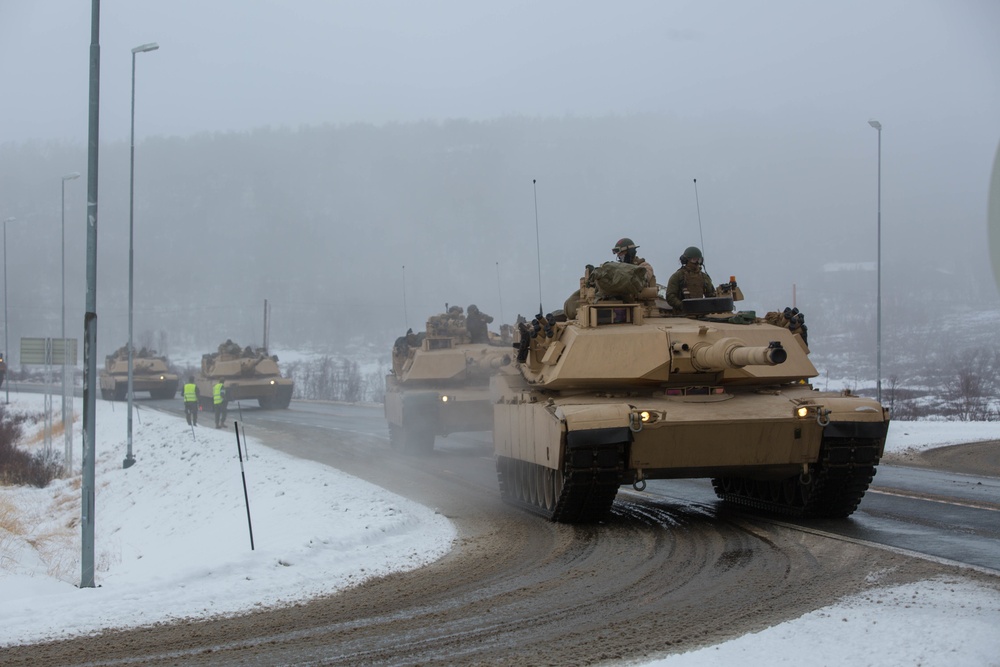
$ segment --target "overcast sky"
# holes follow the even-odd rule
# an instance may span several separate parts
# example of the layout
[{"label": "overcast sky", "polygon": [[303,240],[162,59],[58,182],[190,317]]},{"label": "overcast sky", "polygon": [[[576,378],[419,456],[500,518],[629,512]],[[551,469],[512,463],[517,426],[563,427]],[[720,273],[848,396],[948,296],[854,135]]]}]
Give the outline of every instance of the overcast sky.
[{"label": "overcast sky", "polygon": [[[582,1],[480,3],[448,0],[413,2],[335,2],[327,0],[170,0],[106,0],[101,3],[101,137],[105,140],[128,138],[131,47],[157,41],[160,50],[137,55],[137,137],[307,124],[457,118],[483,119],[512,114],[556,116],[650,111],[726,120],[756,114],[784,119],[793,134],[820,131],[831,122],[862,124],[876,116],[892,132],[918,127],[928,144],[938,145],[969,134],[994,147],[1000,126],[1000,6],[995,0],[847,2],[770,1],[758,3],[641,0],[617,3]],[[86,142],[91,3],[84,0],[0,0],[0,76],[4,92],[0,112],[0,142],[47,138]]]},{"label": "overcast sky", "polygon": [[[131,47],[156,41],[160,50],[136,55],[136,136],[138,149],[146,137],[324,124],[409,122],[425,120],[661,114],[673,128],[689,128],[686,153],[663,154],[666,211],[650,209],[619,224],[608,201],[576,233],[594,244],[585,261],[610,260],[609,243],[624,234],[636,237],[664,283],[703,211],[707,217],[705,244],[724,273],[748,273],[740,251],[758,259],[767,252],[852,243],[863,250],[838,259],[874,260],[877,133],[867,124],[872,117],[883,123],[882,235],[886,262],[911,261],[926,269],[940,256],[976,267],[987,266],[987,190],[1000,136],[1000,7],[996,0],[840,2],[634,1],[467,2],[463,0],[338,2],[327,0],[105,0],[101,5],[101,141],[120,149],[129,137]],[[92,3],[84,0],[0,0],[0,144],[52,139],[86,146]],[[567,168],[525,164],[522,196],[527,203],[531,179],[539,177],[543,224],[551,234],[572,223],[551,213],[568,196],[551,185]],[[0,181],[0,210],[25,217],[17,189]],[[85,188],[72,186],[68,201],[71,215],[81,211]],[[691,177],[704,187],[697,219],[691,200]],[[886,276],[887,291],[906,289],[906,275]],[[574,276],[549,279],[560,300]],[[587,154],[613,180],[615,164]],[[502,257],[492,255],[474,260],[491,267]],[[671,239],[658,238],[666,220]],[[87,171],[84,163],[61,169]]]}]

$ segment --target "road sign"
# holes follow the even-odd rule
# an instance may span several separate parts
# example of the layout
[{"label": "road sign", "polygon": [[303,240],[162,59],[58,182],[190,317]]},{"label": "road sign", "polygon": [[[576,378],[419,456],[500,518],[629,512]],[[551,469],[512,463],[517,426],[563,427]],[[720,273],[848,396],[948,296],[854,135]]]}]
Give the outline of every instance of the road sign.
[{"label": "road sign", "polygon": [[65,363],[76,366],[77,362],[77,339],[43,338],[29,338],[21,337],[20,362],[24,364],[41,364],[62,365],[65,357]]}]

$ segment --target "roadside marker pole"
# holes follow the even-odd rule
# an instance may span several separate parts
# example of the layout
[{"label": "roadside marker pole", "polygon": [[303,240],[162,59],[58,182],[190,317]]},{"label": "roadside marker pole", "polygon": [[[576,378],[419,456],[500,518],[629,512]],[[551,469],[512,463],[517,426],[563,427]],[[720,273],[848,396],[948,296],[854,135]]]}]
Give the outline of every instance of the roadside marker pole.
[{"label": "roadside marker pole", "polygon": [[246,451],[246,456],[248,462],[249,460],[249,456],[248,445],[245,434],[245,422],[242,415],[241,403],[238,400],[237,405],[240,422],[244,424],[242,431],[243,441],[243,445]]},{"label": "roadside marker pole", "polygon": [[239,424],[234,422],[234,429],[236,433],[237,450],[240,463],[241,472],[248,522],[251,550],[254,550],[254,544],[247,488],[242,452],[240,441],[240,435]]}]

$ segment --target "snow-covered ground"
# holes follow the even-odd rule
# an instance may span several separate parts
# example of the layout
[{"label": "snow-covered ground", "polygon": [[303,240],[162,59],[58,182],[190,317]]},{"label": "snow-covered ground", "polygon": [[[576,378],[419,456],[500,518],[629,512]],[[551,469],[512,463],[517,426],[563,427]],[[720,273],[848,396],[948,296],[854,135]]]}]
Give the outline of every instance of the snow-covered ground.
[{"label": "snow-covered ground", "polygon": [[[205,414],[194,434],[182,419],[144,410],[133,421],[133,447],[138,465],[122,469],[127,444],[124,406],[97,401],[96,588],[80,589],[80,477],[57,481],[45,489],[0,488],[0,646],[181,618],[235,613],[333,592],[387,572],[415,568],[437,559],[449,550],[456,533],[448,521],[434,512],[336,470],[269,450],[250,437],[244,466],[255,548],[251,551],[240,464],[232,431],[210,429],[211,416]],[[1000,583],[992,588],[961,577],[952,577],[885,589],[874,583],[868,591],[786,623],[720,645],[650,663],[667,667],[713,665],[730,661],[745,664],[816,664],[820,655],[824,664],[937,665],[1000,665]],[[892,452],[1000,438],[1000,423],[895,422],[890,429],[887,449]],[[10,411],[42,411],[43,396],[11,393]],[[30,447],[42,447],[40,431],[28,429]],[[76,462],[79,469],[80,417],[75,423]],[[58,433],[52,445],[61,451],[63,440]],[[836,641],[845,631],[857,641]]]}]

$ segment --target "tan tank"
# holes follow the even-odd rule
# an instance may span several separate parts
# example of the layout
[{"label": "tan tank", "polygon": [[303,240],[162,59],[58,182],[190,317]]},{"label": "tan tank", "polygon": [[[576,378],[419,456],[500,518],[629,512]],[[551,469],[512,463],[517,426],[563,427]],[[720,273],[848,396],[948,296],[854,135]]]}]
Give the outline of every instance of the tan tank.
[{"label": "tan tank", "polygon": [[489,379],[501,366],[511,363],[512,356],[511,339],[489,332],[486,342],[472,343],[465,316],[459,307],[453,307],[451,311],[428,319],[426,331],[415,334],[411,331],[397,340],[393,348],[393,369],[386,379],[384,406],[392,446],[407,453],[426,454],[433,450],[436,436],[469,431],[487,431],[492,428],[493,414],[489,389]]},{"label": "tan tank", "polygon": [[269,355],[264,348],[242,347],[230,340],[220,344],[216,353],[203,354],[200,375],[196,376],[195,383],[198,389],[201,404],[208,410],[213,404],[213,386],[222,378],[225,382],[227,401],[257,400],[260,407],[267,409],[283,409],[289,406],[293,391],[293,379],[282,377],[277,362],[277,356]]},{"label": "tan tank", "polygon": [[711,478],[716,494],[728,502],[798,517],[845,517],[854,511],[867,489],[882,454],[889,421],[888,411],[874,400],[843,393],[815,391],[807,381],[818,374],[809,359],[801,315],[772,313],[760,320],[753,312],[733,313],[734,282],[720,287],[721,297],[685,301],[685,309],[701,314],[684,316],[673,313],[652,287],[620,296],[597,287],[589,267],[574,301],[575,320],[554,314],[523,325],[515,363],[491,378],[494,404],[494,441],[501,495],[507,501],[561,522],[591,522],[608,513],[621,484],[643,489],[648,479]]},{"label": "tan tank", "polygon": [[[148,392],[153,399],[169,399],[175,397],[178,385],[178,375],[169,372],[169,365],[166,357],[156,355],[155,351],[144,348],[133,352],[133,395],[137,392]],[[125,345],[106,357],[105,368],[100,371],[99,380],[102,398],[106,400],[126,400],[128,388],[128,346]]]}]

